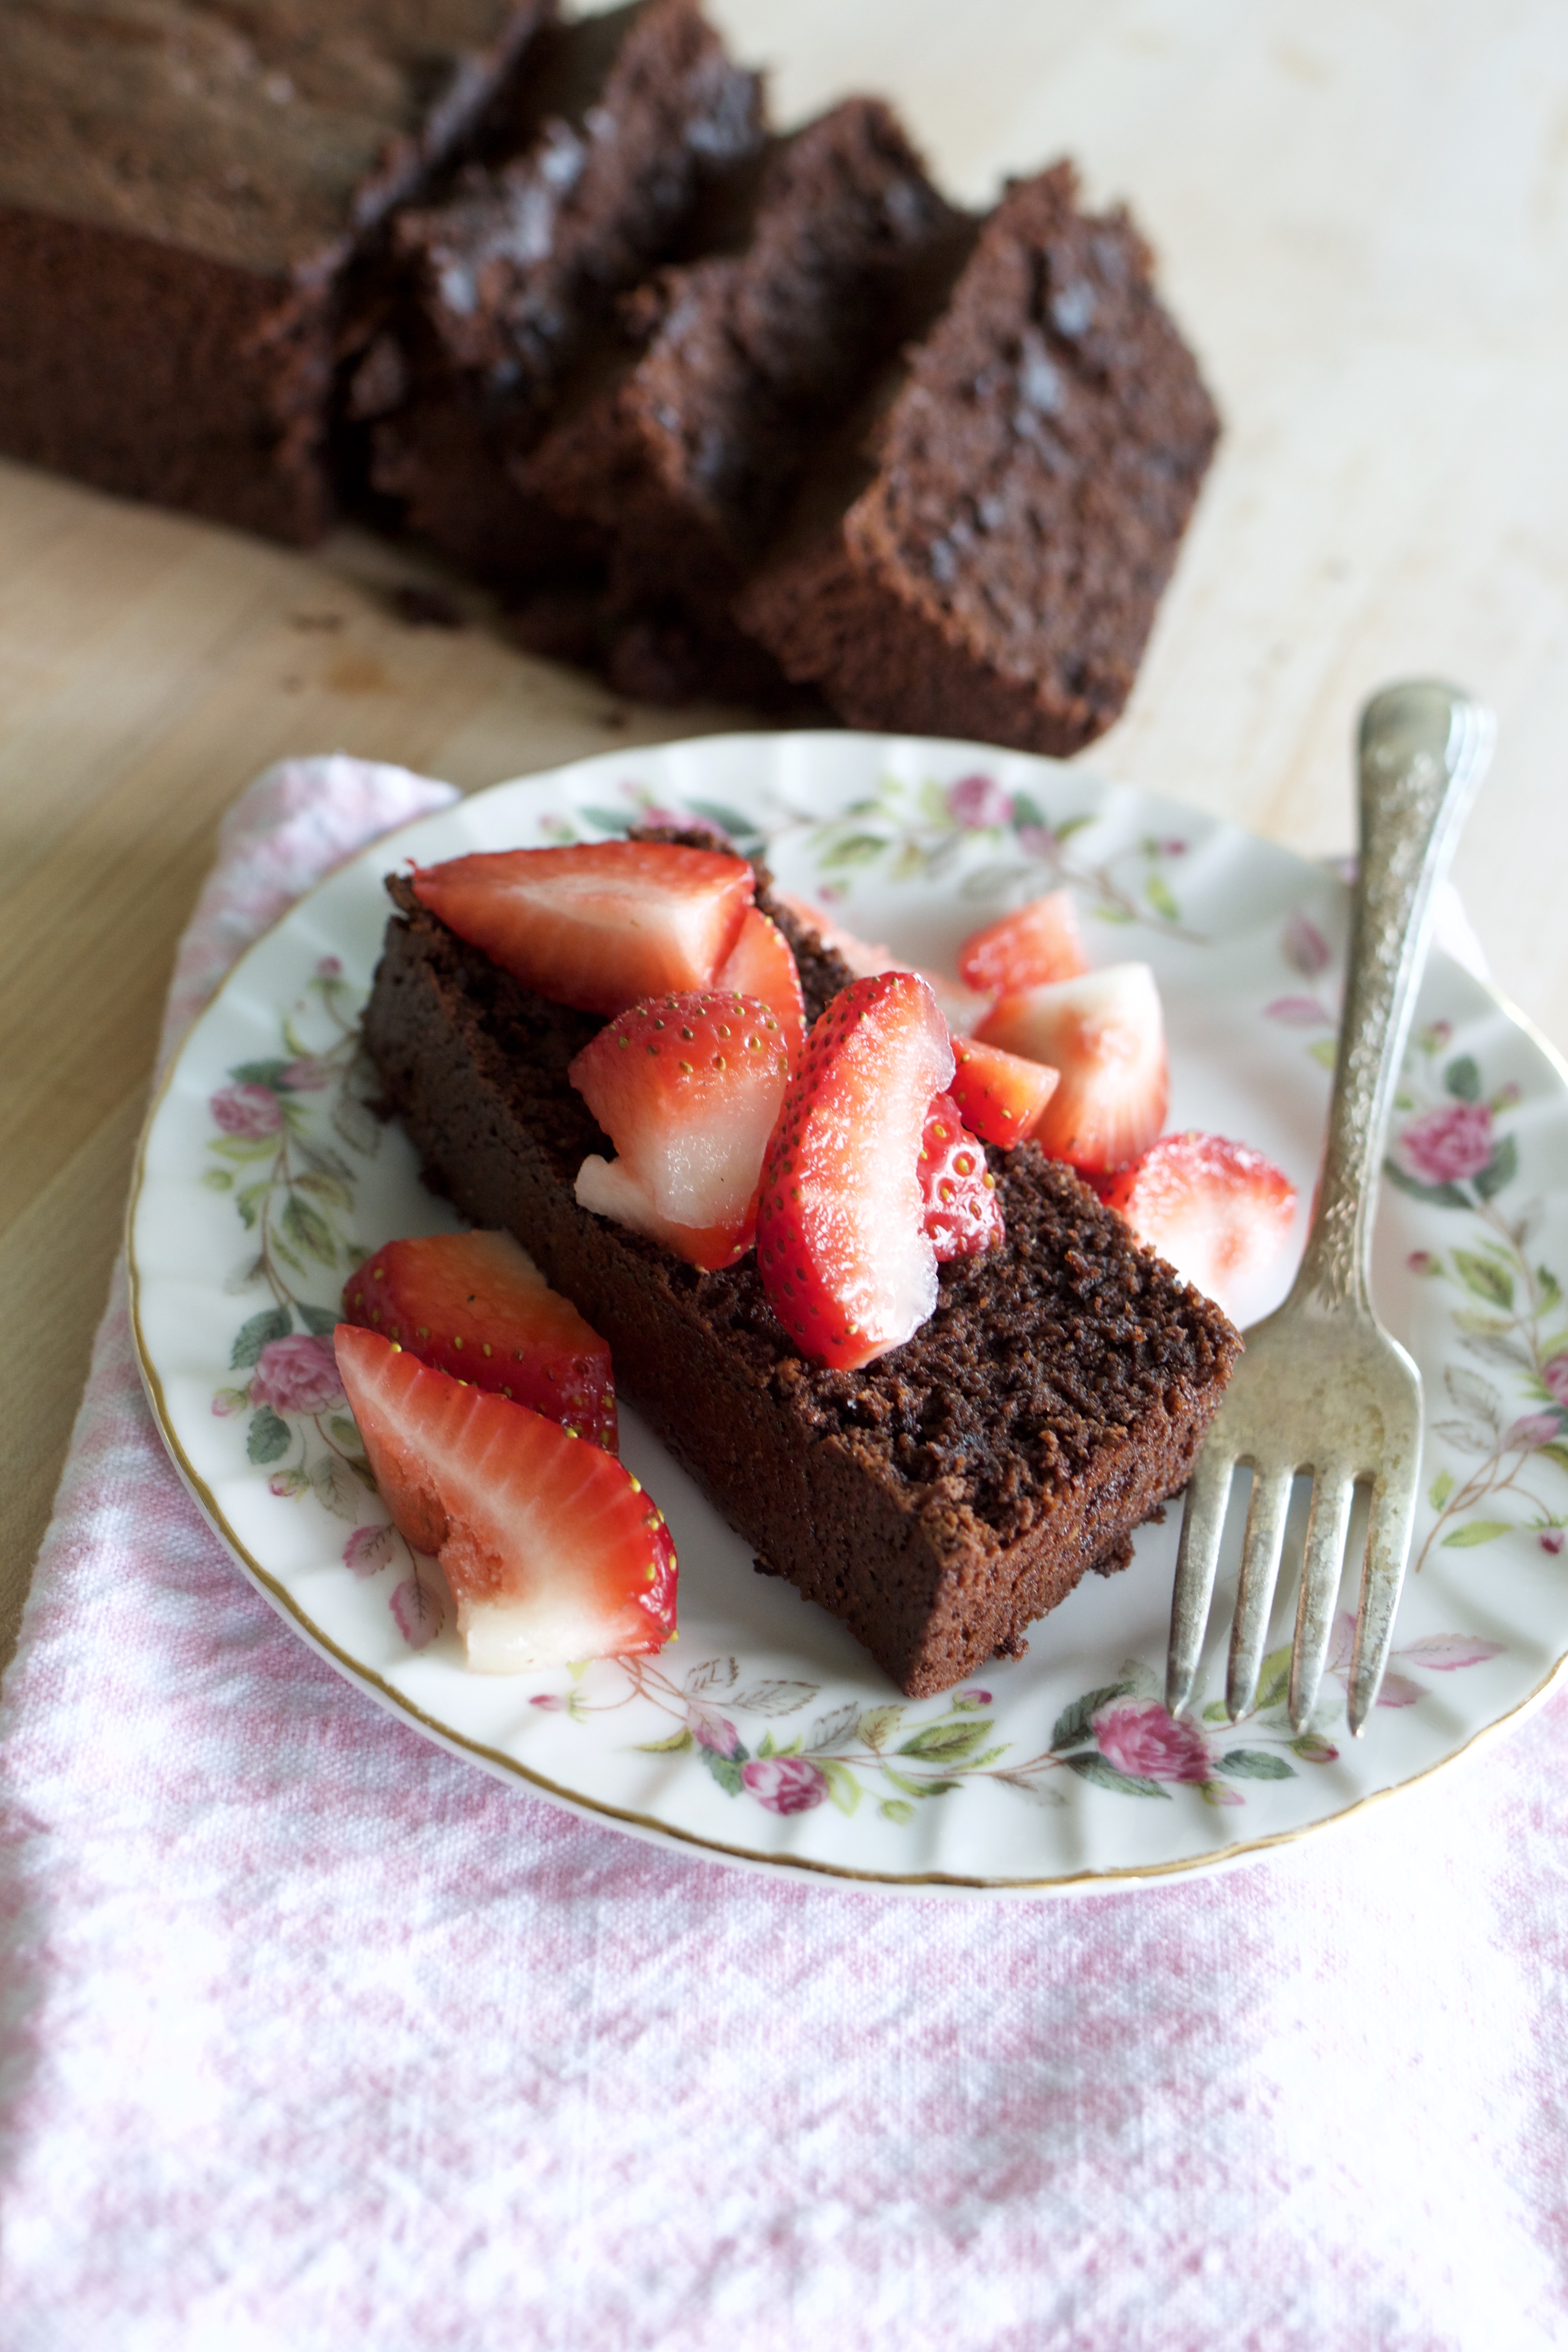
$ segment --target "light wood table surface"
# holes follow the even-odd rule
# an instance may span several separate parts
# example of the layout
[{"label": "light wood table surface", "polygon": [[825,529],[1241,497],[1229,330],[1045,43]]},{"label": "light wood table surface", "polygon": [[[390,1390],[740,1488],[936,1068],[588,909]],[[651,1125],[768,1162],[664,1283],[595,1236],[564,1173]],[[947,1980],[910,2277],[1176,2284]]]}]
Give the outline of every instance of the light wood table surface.
[{"label": "light wood table surface", "polygon": [[[952,192],[977,202],[1007,173],[1073,153],[1095,201],[1129,200],[1162,257],[1164,287],[1222,404],[1227,432],[1128,716],[1088,757],[1100,772],[1198,803],[1313,855],[1352,844],[1351,734],[1360,700],[1395,675],[1445,674],[1487,697],[1500,715],[1500,751],[1455,870],[1500,984],[1560,1044],[1568,1036],[1568,26],[1553,0],[713,0],[739,53],[773,65],[776,110],[791,121],[856,89],[890,95]],[[251,774],[279,755],[342,748],[444,774],[466,789],[609,747],[737,723],[734,712],[628,709],[595,681],[510,650],[476,595],[459,632],[405,625],[389,590],[431,572],[416,556],[347,530],[307,558],[0,464],[0,1664],[8,1654],[104,1300],[174,948],[211,858],[216,822]]]}]

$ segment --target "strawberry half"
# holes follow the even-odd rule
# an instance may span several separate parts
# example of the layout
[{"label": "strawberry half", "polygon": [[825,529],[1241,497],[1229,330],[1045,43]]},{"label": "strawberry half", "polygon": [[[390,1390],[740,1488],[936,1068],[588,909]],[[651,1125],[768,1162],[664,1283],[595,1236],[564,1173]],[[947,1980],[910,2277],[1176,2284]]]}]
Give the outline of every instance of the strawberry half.
[{"label": "strawberry half", "polygon": [[752,997],[714,991],[673,993],[633,1007],[617,1017],[573,1060],[567,1074],[616,1147],[615,1164],[592,1155],[578,1172],[578,1203],[642,1231],[697,1266],[711,1269],[730,1263],[752,1243],[762,1162],[789,1082],[789,1052],[783,1026],[766,1003]]},{"label": "strawberry half", "polygon": [[414,872],[415,895],[448,927],[530,988],[555,1002],[612,1015],[645,996],[708,986],[733,947],[755,884],[751,866],[739,857],[680,845],[626,841],[559,848],[474,854]]},{"label": "strawberry half", "polygon": [[599,1655],[625,1655],[659,1649],[674,1630],[678,1565],[667,1527],[637,1480],[611,1455],[528,1408],[451,1378],[369,1330],[342,1323],[333,1335],[338,1368],[378,1487],[399,1530],[416,1549],[436,1554],[452,1591],[468,1664],[484,1673],[526,1672]]},{"label": "strawberry half", "polygon": [[1163,1123],[1168,1099],[1168,1075],[1161,1005],[1152,973],[1145,963],[1126,963],[1002,998],[982,1027],[981,1041],[1059,1070],[1060,1081],[1040,1115],[1033,1138],[1049,1156],[1065,1160],[1085,1175],[1099,1176],[1124,1168],[1152,1144]]},{"label": "strawberry half", "polygon": [[757,1218],[758,1261],[764,1289],[776,1315],[806,1356],[837,1369],[854,1369],[901,1344],[931,1315],[937,1299],[935,1252],[927,1232],[918,1163],[931,1099],[950,1084],[954,1065],[945,1023],[928,986],[912,973],[891,971],[855,982],[831,1002],[812,1029],[768,1148]]},{"label": "strawberry half", "polygon": [[1031,1134],[1060,1080],[1057,1070],[970,1038],[953,1038],[956,1070],[951,1092],[966,1125],[983,1140],[1007,1150]]},{"label": "strawberry half", "polygon": [[969,989],[1000,996],[1083,975],[1088,970],[1071,891],[1059,888],[969,936],[959,950],[959,971]]},{"label": "strawberry half", "polygon": [[965,1125],[952,1093],[938,1095],[931,1104],[921,1140],[918,1171],[925,1206],[924,1227],[939,1262],[983,1252],[1005,1238],[1005,1224],[994,1179],[989,1171],[982,1144]]},{"label": "strawberry half", "polygon": [[753,906],[746,910],[734,946],[715,981],[719,988],[764,1003],[777,1019],[792,1061],[804,1040],[806,1027],[805,1000],[794,953],[775,923]]},{"label": "strawberry half", "polygon": [[475,1232],[390,1242],[351,1275],[343,1289],[343,1319],[381,1333],[437,1369],[531,1407],[615,1453],[618,1444],[611,1351],[569,1301],[555,1292],[509,1234]]},{"label": "strawberry half", "polygon": [[1274,1261],[1289,1238],[1296,1205],[1296,1190],[1283,1171],[1251,1146],[1194,1131],[1163,1138],[1104,1189],[1102,1198],[1125,1217],[1139,1239],[1168,1261],[1185,1278],[1233,1317],[1254,1280]]}]

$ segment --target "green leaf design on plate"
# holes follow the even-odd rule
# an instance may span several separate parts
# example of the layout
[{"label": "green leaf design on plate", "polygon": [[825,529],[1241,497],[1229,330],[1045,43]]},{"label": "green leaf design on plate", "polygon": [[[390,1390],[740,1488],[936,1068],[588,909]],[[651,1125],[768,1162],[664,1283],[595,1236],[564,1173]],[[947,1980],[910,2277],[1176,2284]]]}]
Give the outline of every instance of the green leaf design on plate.
[{"label": "green leaf design on plate", "polygon": [[1557,1440],[1552,1440],[1541,1444],[1536,1450],[1538,1454],[1544,1456],[1563,1470],[1568,1471],[1568,1444]]},{"label": "green leaf design on plate", "polygon": [[1130,1685],[1124,1679],[1114,1684],[1086,1693],[1061,1711],[1053,1728],[1050,1743],[1052,1751],[1059,1751],[1089,1736],[1093,1716],[1100,1707],[1127,1694]]},{"label": "green leaf design on plate", "polygon": [[255,1413],[249,1424],[247,1451],[249,1461],[258,1465],[264,1465],[279,1459],[287,1452],[291,1441],[288,1424],[269,1407],[263,1407]]},{"label": "green leaf design on plate", "polygon": [[1449,1094],[1463,1102],[1475,1105],[1480,1098],[1481,1084],[1479,1069],[1473,1056],[1465,1054],[1451,1060],[1444,1072],[1444,1083]]},{"label": "green leaf design on plate", "polygon": [[836,1807],[847,1817],[856,1811],[863,1792],[859,1781],[852,1771],[839,1762],[824,1760],[818,1765],[826,1779],[829,1798]]},{"label": "green leaf design on plate", "polygon": [[881,856],[889,845],[885,837],[868,834],[853,834],[836,843],[825,852],[820,862],[825,870],[868,864]]},{"label": "green leaf design on plate", "polygon": [[1228,1752],[1218,1759],[1216,1769],[1230,1778],[1274,1780],[1296,1777],[1292,1767],[1279,1755],[1263,1750],[1238,1748]]},{"label": "green leaf design on plate", "polygon": [[231,1369],[247,1368],[256,1365],[264,1346],[289,1335],[291,1328],[289,1310],[285,1305],[277,1305],[254,1315],[242,1326],[235,1339],[229,1361]]},{"label": "green leaf design on plate", "polygon": [[683,1727],[666,1738],[637,1744],[638,1751],[653,1754],[681,1753],[692,1748],[695,1743],[690,1730]]},{"label": "green leaf design on plate", "polygon": [[682,804],[693,814],[707,820],[736,841],[760,838],[760,828],[754,820],[725,804],[696,797],[687,797]]},{"label": "green leaf design on plate", "polygon": [[1067,1756],[1063,1760],[1079,1777],[1100,1788],[1117,1793],[1170,1800],[1170,1790],[1158,1780],[1121,1773],[1097,1751]]},{"label": "green leaf design on plate", "polygon": [[861,1715],[858,1727],[858,1735],[860,1740],[874,1750],[879,1750],[897,1728],[906,1710],[901,1704],[889,1704],[869,1708]]},{"label": "green leaf design on plate", "polygon": [[292,1065],[282,1058],[268,1058],[244,1063],[230,1068],[228,1075],[237,1083],[258,1086],[281,1094],[292,1091],[286,1074]]},{"label": "green leaf design on plate", "polygon": [[992,1727],[991,1718],[982,1717],[955,1722],[942,1721],[923,1727],[896,1750],[900,1755],[944,1763],[954,1763],[972,1755],[982,1744]]},{"label": "green leaf design on plate", "polygon": [[1443,1539],[1443,1548],[1472,1548],[1513,1531],[1511,1523],[1493,1520],[1472,1520],[1454,1528]]},{"label": "green leaf design on plate", "polygon": [[1429,1493],[1430,1507],[1440,1512],[1444,1507],[1454,1490],[1455,1482],[1451,1475],[1445,1470],[1434,1481]]},{"label": "green leaf design on plate", "polygon": [[1045,831],[1051,830],[1047,815],[1029,793],[1019,791],[1013,795],[1013,822],[1016,828],[1028,827]]},{"label": "green leaf design on plate", "polygon": [[1509,1273],[1493,1260],[1472,1252],[1456,1248],[1452,1254],[1456,1270],[1472,1293],[1498,1307],[1511,1308],[1514,1299],[1514,1283]]},{"label": "green leaf design on plate", "polygon": [[1331,1071],[1336,1064],[1338,1053],[1338,1043],[1336,1038],[1327,1037],[1313,1041],[1307,1048],[1309,1055],[1321,1066]]},{"label": "green leaf design on plate", "polygon": [[[1412,1177],[1391,1158],[1385,1158],[1383,1171],[1385,1177],[1398,1188],[1413,1197],[1434,1205],[1468,1209],[1474,1205],[1456,1183],[1447,1182],[1433,1185],[1426,1184]],[[1327,1058],[1329,1066],[1332,1066],[1334,1055],[1331,1052]]]},{"label": "green leaf design on plate", "polygon": [[1151,907],[1163,919],[1172,922],[1179,922],[1180,915],[1178,905],[1164,880],[1158,873],[1152,873],[1147,877],[1144,887],[1144,895]]},{"label": "green leaf design on plate", "polygon": [[906,1825],[913,1817],[913,1806],[900,1799],[884,1799],[878,1805],[879,1816],[889,1823],[898,1826]]},{"label": "green leaf design on plate", "polygon": [[1256,1709],[1260,1712],[1281,1703],[1288,1695],[1291,1653],[1289,1645],[1271,1653],[1262,1662]]},{"label": "green leaf design on plate", "polygon": [[635,819],[628,812],[593,805],[583,805],[577,813],[581,818],[602,833],[612,835],[625,835]]},{"label": "green leaf design on plate", "polygon": [[295,1192],[290,1195],[283,1213],[282,1228],[297,1247],[330,1267],[335,1263],[336,1252],[334,1239],[326,1220]]},{"label": "green leaf design on plate", "polygon": [[309,1476],[311,1488],[323,1507],[334,1516],[353,1523],[358,1516],[358,1482],[350,1465],[334,1454],[327,1453],[310,1465]]},{"label": "green leaf design on plate", "polygon": [[697,1752],[721,1788],[732,1796],[740,1796],[743,1788],[742,1765],[747,1759],[744,1747],[738,1748],[733,1757],[721,1757],[707,1747],[699,1745]]},{"label": "green leaf design on plate", "polygon": [[297,1302],[297,1309],[308,1331],[318,1337],[330,1337],[337,1325],[343,1318],[340,1309]]},{"label": "green leaf design on plate", "polygon": [[1478,1192],[1483,1200],[1489,1200],[1514,1180],[1518,1168],[1518,1156],[1515,1139],[1511,1135],[1500,1139],[1489,1165],[1473,1179]]}]

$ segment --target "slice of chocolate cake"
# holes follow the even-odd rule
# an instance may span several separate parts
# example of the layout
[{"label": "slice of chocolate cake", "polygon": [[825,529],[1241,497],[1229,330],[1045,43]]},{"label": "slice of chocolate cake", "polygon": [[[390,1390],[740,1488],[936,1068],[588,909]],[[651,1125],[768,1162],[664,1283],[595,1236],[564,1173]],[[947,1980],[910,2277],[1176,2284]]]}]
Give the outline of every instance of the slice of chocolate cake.
[{"label": "slice of chocolate cake", "polygon": [[911,284],[931,272],[935,257],[967,248],[973,228],[938,194],[894,115],[878,100],[851,99],[779,145],[703,258],[661,271],[624,306],[628,348],[617,363],[597,363],[582,387],[567,384],[555,423],[515,473],[526,488],[602,533],[608,548],[608,612],[689,643],[688,667],[713,690],[748,693],[759,685],[757,646],[736,631],[729,611],[737,589],[773,530],[810,451],[909,330]]},{"label": "slice of chocolate cake", "polygon": [[942,316],[803,488],[795,515],[734,609],[792,678],[814,680],[851,725],[963,736],[1059,755],[1100,734],[1122,710],[1218,431],[1215,414],[1193,359],[1153,291],[1151,254],[1123,212],[1095,217],[1079,209],[1073,168],[1064,163],[1011,188],[986,225]]},{"label": "slice of chocolate cake", "polygon": [[489,133],[487,163],[470,165],[439,205],[402,213],[395,226],[389,277],[370,302],[346,404],[351,420],[374,421],[371,479],[377,491],[399,500],[405,522],[457,559],[497,579],[531,579],[566,568],[579,538],[513,484],[507,465],[537,436],[560,377],[622,292],[666,249],[709,181],[741,163],[762,144],[758,78],[734,66],[694,0],[634,0],[634,5],[546,30],[533,48],[519,104]]},{"label": "slice of chocolate cake", "polygon": [[[1128,1227],[1068,1171],[1028,1145],[990,1157],[1007,1224],[1005,1244],[941,1267],[938,1311],[912,1339],[857,1372],[829,1372],[797,1355],[763,1295],[753,1255],[721,1273],[700,1273],[636,1234],[578,1207],[574,1182],[584,1157],[612,1150],[565,1071],[601,1023],[532,994],[447,929],[395,877],[387,885],[396,905],[363,1026],[368,1049],[433,1181],[478,1225],[510,1230],[611,1346],[619,1390],[637,1406],[771,1572],[784,1575],[847,1624],[904,1692],[921,1696],[952,1686],[994,1654],[1020,1654],[1029,1623],[1066,1597],[1088,1570],[1125,1566],[1134,1528],[1184,1483],[1240,1344],[1220,1311],[1132,1241]],[[792,939],[813,1018],[850,975],[764,888],[758,899]]]},{"label": "slice of chocolate cake", "polygon": [[250,0],[241,8],[206,0],[0,0],[0,450],[105,487],[300,542],[318,536],[331,505],[324,454],[341,289],[351,262],[392,205],[414,193],[470,131],[553,0],[339,0],[315,13],[290,0]]}]

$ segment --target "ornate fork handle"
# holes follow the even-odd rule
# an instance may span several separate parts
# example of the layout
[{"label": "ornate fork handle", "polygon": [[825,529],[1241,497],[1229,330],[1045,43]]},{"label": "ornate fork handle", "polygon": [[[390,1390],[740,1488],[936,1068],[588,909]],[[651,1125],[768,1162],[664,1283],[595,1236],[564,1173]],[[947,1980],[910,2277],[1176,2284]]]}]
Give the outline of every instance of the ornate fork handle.
[{"label": "ornate fork handle", "polygon": [[1344,1011],[1318,1210],[1292,1297],[1310,1293],[1321,1307],[1371,1313],[1368,1270],[1380,1156],[1428,941],[1435,890],[1490,753],[1495,724],[1489,710],[1458,690],[1434,681],[1398,685],[1374,698],[1363,714],[1360,734],[1360,870],[1353,900]]}]

